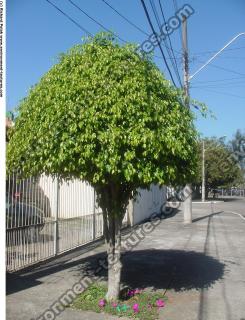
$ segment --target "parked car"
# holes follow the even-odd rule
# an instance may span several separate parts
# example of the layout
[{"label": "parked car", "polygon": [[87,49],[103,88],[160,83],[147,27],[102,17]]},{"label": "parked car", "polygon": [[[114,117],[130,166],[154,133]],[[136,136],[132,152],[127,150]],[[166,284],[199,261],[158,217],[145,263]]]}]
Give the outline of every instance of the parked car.
[{"label": "parked car", "polygon": [[43,228],[45,223],[44,212],[33,204],[28,204],[21,202],[10,202],[12,203],[6,202],[6,223],[7,231],[16,230],[16,229],[21,230],[21,234],[24,236],[25,240],[32,241],[36,240],[40,232]]}]

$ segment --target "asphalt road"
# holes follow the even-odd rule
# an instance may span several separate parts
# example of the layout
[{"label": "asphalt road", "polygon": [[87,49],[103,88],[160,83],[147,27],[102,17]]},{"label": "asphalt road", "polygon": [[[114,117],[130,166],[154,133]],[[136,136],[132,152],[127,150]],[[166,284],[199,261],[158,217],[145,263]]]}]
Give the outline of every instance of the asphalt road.
[{"label": "asphalt road", "polygon": [[[179,291],[173,290],[169,290],[170,302],[169,307],[162,312],[162,319],[169,320],[185,319],[192,320],[245,320],[245,198],[236,198],[226,197],[224,202],[198,204],[193,202],[193,224],[186,226],[187,233],[182,234],[182,246],[185,250],[204,253],[205,257],[212,257],[214,264],[204,261],[205,267],[200,275],[198,272],[198,267],[195,268],[195,261],[191,264],[187,263],[189,267],[192,279],[206,279],[203,284],[192,289]],[[176,247],[176,239],[174,242]]]}]

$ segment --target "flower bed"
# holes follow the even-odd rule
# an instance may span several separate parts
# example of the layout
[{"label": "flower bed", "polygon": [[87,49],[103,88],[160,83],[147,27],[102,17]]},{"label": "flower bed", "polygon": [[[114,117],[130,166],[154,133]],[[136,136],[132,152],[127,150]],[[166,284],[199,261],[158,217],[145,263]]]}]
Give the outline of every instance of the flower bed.
[{"label": "flower bed", "polygon": [[84,292],[80,294],[70,307],[83,310],[88,310],[96,312],[102,312],[107,313],[121,317],[123,316],[128,317],[145,320],[158,319],[159,309],[164,308],[166,304],[167,298],[163,292],[149,292],[143,289],[133,289],[127,288],[122,291],[119,301],[107,302],[104,297],[105,297],[107,289],[105,286],[98,284],[93,284]]}]

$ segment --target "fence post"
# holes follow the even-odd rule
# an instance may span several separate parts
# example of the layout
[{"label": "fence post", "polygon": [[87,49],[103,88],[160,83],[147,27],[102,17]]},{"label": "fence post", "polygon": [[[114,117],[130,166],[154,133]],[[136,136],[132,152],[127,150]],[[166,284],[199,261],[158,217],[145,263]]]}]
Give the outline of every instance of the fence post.
[{"label": "fence post", "polygon": [[55,212],[54,229],[54,255],[57,255],[58,253],[58,220],[59,202],[59,179],[58,176],[55,180],[55,190],[56,188],[55,197]]},{"label": "fence post", "polygon": [[93,240],[97,239],[96,238],[96,195],[95,188],[93,188]]}]

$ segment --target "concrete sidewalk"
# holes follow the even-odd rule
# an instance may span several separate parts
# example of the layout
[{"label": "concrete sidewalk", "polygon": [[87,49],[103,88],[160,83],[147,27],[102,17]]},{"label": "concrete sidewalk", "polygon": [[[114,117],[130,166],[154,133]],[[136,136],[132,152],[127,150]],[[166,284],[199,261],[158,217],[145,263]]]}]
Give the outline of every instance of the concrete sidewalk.
[{"label": "concrete sidewalk", "polygon": [[[245,202],[244,198],[231,202],[206,205],[193,204],[193,214],[194,222],[190,225],[183,225],[183,214],[180,210],[176,215],[162,221],[153,232],[147,235],[133,251],[124,254],[123,261],[122,282],[134,287],[144,287],[150,289],[163,290],[167,289],[168,302],[165,308],[161,310],[160,319],[171,320],[183,319],[188,320],[240,320],[245,319],[245,221],[227,211],[232,211],[244,214]],[[73,286],[81,277],[82,272],[96,267],[96,259],[105,256],[105,247],[93,245],[90,248],[76,251],[46,264],[40,266],[28,272],[9,275],[7,281],[7,319],[11,320],[30,319],[35,319],[40,315],[62,294]],[[108,319],[118,319],[105,315],[66,309],[57,319],[63,320]],[[106,273],[102,274],[106,281]]]}]

